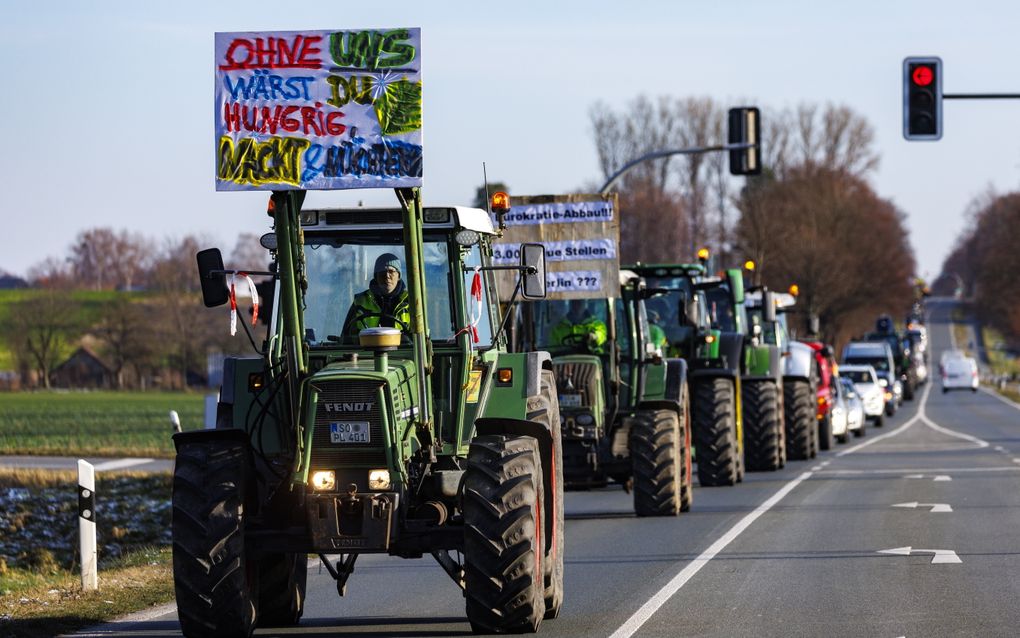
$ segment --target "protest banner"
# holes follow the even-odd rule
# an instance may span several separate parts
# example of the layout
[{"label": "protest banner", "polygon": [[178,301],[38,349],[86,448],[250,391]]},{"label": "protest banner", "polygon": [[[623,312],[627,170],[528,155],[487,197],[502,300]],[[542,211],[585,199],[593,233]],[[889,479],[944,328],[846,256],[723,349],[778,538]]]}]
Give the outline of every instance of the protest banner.
[{"label": "protest banner", "polygon": [[216,190],[260,190],[386,188],[421,186],[422,182],[422,97],[420,28],[217,33],[215,37],[215,134]]},{"label": "protest banner", "polygon": [[[502,237],[493,244],[493,265],[507,265],[519,263],[521,242],[542,243],[546,247],[548,299],[558,299],[615,297],[619,295],[619,222],[616,195],[576,194],[570,195],[515,196],[510,198],[511,208],[505,217],[506,229]],[[513,291],[517,276],[513,274],[500,274],[498,283],[501,300],[508,301]]]}]

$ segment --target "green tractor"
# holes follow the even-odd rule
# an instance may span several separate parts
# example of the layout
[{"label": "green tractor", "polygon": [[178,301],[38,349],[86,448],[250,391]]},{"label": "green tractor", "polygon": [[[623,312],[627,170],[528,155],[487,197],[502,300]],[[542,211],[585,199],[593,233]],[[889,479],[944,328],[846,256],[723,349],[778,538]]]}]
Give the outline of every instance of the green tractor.
[{"label": "green tractor", "polygon": [[[274,281],[267,337],[255,357],[226,359],[215,428],[175,434],[177,454],[173,482],[173,570],[179,617],[185,636],[249,636],[256,627],[295,624],[303,612],[308,554],[318,554],[342,596],[360,554],[380,553],[413,559],[429,553],[464,591],[467,618],[475,632],[530,632],[559,613],[563,599],[563,485],[559,410],[551,358],[544,352],[508,353],[498,314],[491,262],[492,222],[486,211],[470,208],[423,208],[418,189],[396,189],[399,208],[302,210],[305,191],[274,192],[268,206],[274,229],[262,239],[273,260],[267,273]],[[232,301],[224,277],[241,271],[224,269],[218,249],[199,252],[198,262],[205,303],[210,307]],[[500,266],[520,271],[518,287],[525,300],[545,297],[543,246],[523,245],[520,266]],[[352,302],[381,286],[391,302],[377,309]]]},{"label": "green tractor", "polygon": [[649,287],[665,293],[648,302],[651,321],[666,334],[668,355],[684,357],[689,367],[693,435],[700,486],[734,485],[742,480],[744,473],[744,445],[741,377],[744,353],[743,283],[740,270],[728,271],[725,277],[707,277],[704,264],[639,264],[625,267],[645,278]]},{"label": "green tractor", "polygon": [[646,287],[644,281],[633,272],[620,271],[620,296],[613,298],[532,301],[522,306],[518,329],[522,346],[551,352],[561,410],[564,478],[566,488],[582,489],[603,486],[611,479],[633,490],[635,512],[640,516],[671,516],[690,509],[692,500],[691,430],[686,361],[678,358],[665,358],[652,341],[644,301],[661,292]]},{"label": "green tractor", "polygon": [[819,369],[814,349],[803,343],[791,340],[788,332],[786,315],[794,309],[796,298],[791,293],[774,293],[760,287],[746,299],[747,311],[762,342],[776,349],[782,357],[781,376],[783,421],[785,434],[785,457],[794,460],[808,460],[817,456],[820,446],[824,449],[831,447],[831,421],[820,413],[817,393],[819,381]]}]

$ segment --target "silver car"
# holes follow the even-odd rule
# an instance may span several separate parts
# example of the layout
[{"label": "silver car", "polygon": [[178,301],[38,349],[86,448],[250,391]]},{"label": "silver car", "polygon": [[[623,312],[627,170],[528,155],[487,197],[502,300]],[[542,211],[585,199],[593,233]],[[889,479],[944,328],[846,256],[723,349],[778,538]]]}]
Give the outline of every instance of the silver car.
[{"label": "silver car", "polygon": [[846,364],[838,366],[840,376],[851,380],[863,404],[865,418],[873,421],[876,427],[881,427],[884,422],[884,413],[886,401],[885,396],[885,388],[880,386],[874,368],[870,365],[855,365]]},{"label": "silver car", "polygon": [[[856,436],[863,436],[865,433],[865,414],[862,399],[852,381],[848,378],[844,377],[840,377],[837,384],[840,391],[840,398],[845,404],[847,427],[847,431],[852,433]],[[846,438],[841,442],[846,442]]]}]

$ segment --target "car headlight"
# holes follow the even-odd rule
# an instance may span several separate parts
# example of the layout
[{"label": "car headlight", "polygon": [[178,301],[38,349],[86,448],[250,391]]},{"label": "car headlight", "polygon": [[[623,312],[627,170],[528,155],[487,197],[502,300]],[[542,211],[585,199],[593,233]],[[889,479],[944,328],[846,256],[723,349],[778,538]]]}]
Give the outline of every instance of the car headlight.
[{"label": "car headlight", "polygon": [[594,421],[594,417],[590,414],[580,414],[576,416],[576,421],[579,425],[586,426],[591,425]]},{"label": "car headlight", "polygon": [[879,379],[878,382],[880,386],[884,388],[888,386],[888,381],[885,379]]},{"label": "car headlight", "polygon": [[311,482],[314,491],[329,491],[334,489],[336,485],[336,480],[335,471],[329,470],[331,471],[316,471],[312,473]]},{"label": "car headlight", "polygon": [[368,486],[370,490],[377,491],[381,491],[388,490],[391,486],[390,472],[386,469],[374,469],[369,471],[368,480]]}]

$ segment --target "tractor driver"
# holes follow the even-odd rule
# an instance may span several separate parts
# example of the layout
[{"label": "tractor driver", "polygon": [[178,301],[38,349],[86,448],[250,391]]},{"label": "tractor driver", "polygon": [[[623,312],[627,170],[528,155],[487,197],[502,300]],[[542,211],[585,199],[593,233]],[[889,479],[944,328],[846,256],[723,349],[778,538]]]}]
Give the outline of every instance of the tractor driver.
[{"label": "tractor driver", "polygon": [[605,323],[596,317],[589,311],[586,300],[580,299],[569,300],[568,313],[552,330],[551,339],[553,344],[570,346],[585,345],[590,352],[602,355],[608,332]]},{"label": "tractor driver", "polygon": [[356,337],[361,330],[373,327],[395,327],[404,331],[408,330],[410,323],[408,295],[405,285],[401,278],[401,264],[399,258],[391,253],[383,253],[376,259],[373,278],[368,289],[356,295],[345,320],[343,334]]}]

